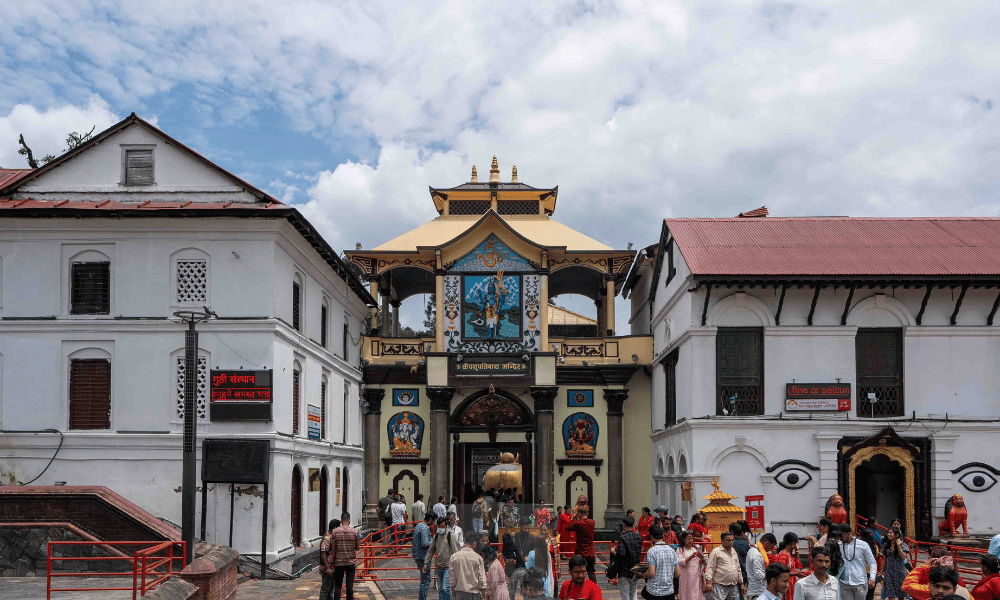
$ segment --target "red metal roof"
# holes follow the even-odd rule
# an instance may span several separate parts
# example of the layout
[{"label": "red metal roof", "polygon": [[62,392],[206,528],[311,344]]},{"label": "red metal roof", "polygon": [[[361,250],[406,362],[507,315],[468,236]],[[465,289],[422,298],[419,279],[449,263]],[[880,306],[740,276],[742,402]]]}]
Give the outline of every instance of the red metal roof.
[{"label": "red metal roof", "polygon": [[0,189],[1,189],[11,184],[33,172],[33,169],[8,169],[0,168]]},{"label": "red metal roof", "polygon": [[791,218],[765,217],[761,218],[665,219],[666,224],[692,273],[697,276],[923,276],[1000,275],[1000,218],[861,218],[839,217]]},{"label": "red metal roof", "polygon": [[288,206],[279,202],[257,203],[173,201],[122,202],[108,199],[104,200],[43,200],[27,199],[17,200],[3,197],[0,201],[0,210],[7,209],[50,209],[54,211],[71,209],[78,210],[109,211],[155,211],[184,209],[185,210],[256,209],[288,209]]}]

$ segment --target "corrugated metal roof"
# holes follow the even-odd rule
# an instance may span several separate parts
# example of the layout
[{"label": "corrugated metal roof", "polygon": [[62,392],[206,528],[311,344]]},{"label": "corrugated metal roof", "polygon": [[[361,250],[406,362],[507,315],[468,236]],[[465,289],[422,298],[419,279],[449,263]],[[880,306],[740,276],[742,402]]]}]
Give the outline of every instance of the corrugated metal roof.
[{"label": "corrugated metal roof", "polygon": [[6,169],[0,168],[0,189],[1,189],[11,184],[33,172],[33,169]]},{"label": "corrugated metal roof", "polygon": [[828,217],[766,218],[683,219],[665,219],[665,223],[677,244],[685,261],[694,275],[755,276],[848,276],[995,275],[1000,274],[1000,218],[872,218]]},{"label": "corrugated metal roof", "polygon": [[[566,246],[567,250],[604,251],[613,249],[546,216],[536,215],[503,215],[502,219],[515,231],[538,245],[554,247]],[[421,226],[372,249],[376,251],[416,251],[418,247],[433,247],[440,246],[473,228],[482,219],[481,215],[439,217]]]}]

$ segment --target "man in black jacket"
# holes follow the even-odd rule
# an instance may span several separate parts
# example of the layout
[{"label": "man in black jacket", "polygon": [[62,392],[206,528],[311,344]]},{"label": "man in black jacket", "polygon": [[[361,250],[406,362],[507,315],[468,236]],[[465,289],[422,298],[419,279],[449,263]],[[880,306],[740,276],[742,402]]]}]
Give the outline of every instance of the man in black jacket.
[{"label": "man in black jacket", "polygon": [[639,578],[633,575],[631,569],[641,562],[641,557],[643,541],[641,536],[635,529],[635,518],[627,515],[622,521],[623,531],[615,550],[613,560],[619,564],[618,586],[623,600],[637,600],[637,586]]}]

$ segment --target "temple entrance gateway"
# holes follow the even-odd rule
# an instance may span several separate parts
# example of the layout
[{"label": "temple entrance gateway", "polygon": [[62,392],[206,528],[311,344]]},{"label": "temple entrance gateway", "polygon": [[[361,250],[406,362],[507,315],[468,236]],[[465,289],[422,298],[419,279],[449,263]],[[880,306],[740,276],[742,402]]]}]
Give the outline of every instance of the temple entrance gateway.
[{"label": "temple entrance gateway", "polygon": [[454,489],[458,491],[459,505],[471,505],[475,500],[479,486],[483,486],[483,479],[487,470],[500,463],[500,454],[506,451],[518,457],[517,462],[521,467],[524,503],[530,503],[534,501],[532,490],[532,473],[531,444],[527,442],[521,443],[459,442],[454,445],[454,461],[455,485]]},{"label": "temple entrance gateway", "polygon": [[930,440],[926,438],[901,438],[891,427],[887,427],[870,438],[842,438],[839,444],[839,491],[846,501],[849,521],[853,523],[858,515],[877,518],[880,524],[887,527],[893,518],[902,518],[905,535],[912,539],[928,539],[932,536],[930,518]]}]

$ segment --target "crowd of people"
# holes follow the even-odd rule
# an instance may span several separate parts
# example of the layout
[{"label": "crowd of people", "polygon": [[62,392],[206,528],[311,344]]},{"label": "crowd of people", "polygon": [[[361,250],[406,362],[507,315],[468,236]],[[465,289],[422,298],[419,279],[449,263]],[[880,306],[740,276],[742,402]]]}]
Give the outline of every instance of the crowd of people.
[{"label": "crowd of people", "polygon": [[[929,563],[914,567],[899,519],[881,534],[874,520],[859,525],[856,533],[848,526],[820,518],[816,533],[801,540],[795,532],[787,532],[779,539],[771,532],[752,539],[749,525],[741,520],[733,523],[712,542],[705,513],[695,513],[688,523],[661,505],[652,510],[644,506],[638,519],[631,509],[621,521],[617,543],[612,546],[605,577],[619,589],[622,600],[636,600],[640,594],[647,600],[874,600],[875,588],[881,582],[881,600],[1000,600],[1000,534],[981,561],[982,578],[970,591],[957,573],[952,557],[944,546],[932,546]],[[460,528],[456,500],[442,497],[428,510],[419,493],[408,509],[403,497],[391,490],[378,504],[395,548],[408,541],[420,579],[418,600],[427,600],[435,572],[438,600],[507,600],[549,598],[564,600],[602,600],[602,590],[597,584],[597,554],[595,546],[595,525],[586,496],[580,495],[575,506],[557,507],[554,513],[543,502],[524,512],[513,490],[481,491],[471,507],[471,526]],[[342,521],[333,520],[320,548],[324,573],[321,600],[339,599],[341,585],[346,579],[348,600],[353,600],[354,557],[359,538],[346,513]],[[561,561],[568,561],[568,580],[560,582]],[[406,529],[407,517],[418,524],[411,530]],[[805,566],[800,560],[804,549],[807,557]]]}]

